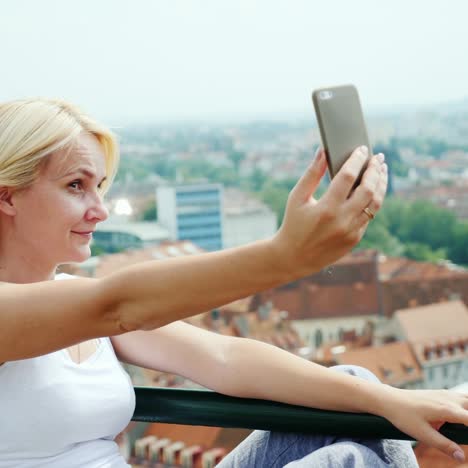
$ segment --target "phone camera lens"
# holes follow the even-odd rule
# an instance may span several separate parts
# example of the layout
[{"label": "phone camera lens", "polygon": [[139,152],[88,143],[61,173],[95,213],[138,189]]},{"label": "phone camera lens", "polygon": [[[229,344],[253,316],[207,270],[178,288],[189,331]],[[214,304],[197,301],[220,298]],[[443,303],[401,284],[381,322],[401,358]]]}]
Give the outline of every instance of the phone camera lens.
[{"label": "phone camera lens", "polygon": [[324,100],[331,99],[333,95],[331,91],[325,90],[323,91],[321,91],[319,95],[320,99]]}]

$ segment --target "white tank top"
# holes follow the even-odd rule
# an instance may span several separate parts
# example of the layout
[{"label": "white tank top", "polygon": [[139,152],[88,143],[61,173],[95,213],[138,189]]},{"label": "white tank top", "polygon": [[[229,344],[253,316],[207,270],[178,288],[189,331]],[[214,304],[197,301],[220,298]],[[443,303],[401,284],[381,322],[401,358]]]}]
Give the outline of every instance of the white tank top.
[{"label": "white tank top", "polygon": [[34,358],[7,362],[0,366],[0,468],[126,468],[130,466],[124,460],[114,439],[129,423],[135,409],[135,395],[131,380],[117,359],[109,338],[100,338],[96,352],[79,364],[74,362],[66,349]]}]

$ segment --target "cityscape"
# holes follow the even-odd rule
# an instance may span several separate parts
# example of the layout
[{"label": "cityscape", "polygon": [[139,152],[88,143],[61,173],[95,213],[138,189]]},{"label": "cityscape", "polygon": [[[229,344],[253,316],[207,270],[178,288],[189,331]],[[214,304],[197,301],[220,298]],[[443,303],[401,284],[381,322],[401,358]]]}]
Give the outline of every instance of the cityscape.
[{"label": "cityscape", "polygon": [[[113,280],[63,282],[39,285],[41,297],[50,285],[60,307],[52,314],[47,300],[42,314],[33,307],[18,307],[28,320],[6,317],[3,348],[8,359],[0,359],[2,415],[0,465],[63,467],[131,466],[135,468],[215,468],[256,429],[291,434],[305,431],[333,441],[308,455],[330,456],[330,468],[339,451],[336,436],[345,438],[344,457],[358,446],[359,466],[369,465],[363,454],[387,458],[381,465],[402,465],[396,460],[403,455],[415,456],[421,468],[467,468],[468,428],[446,420],[454,413],[448,402],[457,401],[456,422],[465,416],[466,402],[450,391],[468,393],[468,74],[466,22],[468,7],[466,0],[325,1],[272,2],[267,0],[204,1],[123,0],[19,0],[1,3],[2,74],[0,92],[0,185],[4,197],[0,219],[0,280],[10,282],[37,282],[52,278],[58,261],[87,258],[85,262],[59,264],[55,278],[135,278],[133,272],[169,272],[155,290],[178,305],[171,307],[148,287],[156,308],[143,312],[168,319],[175,331],[145,329],[110,337],[98,336],[94,300],[91,319],[79,300],[67,307],[81,286],[90,295]],[[258,284],[252,269],[254,256],[282,226],[290,192],[312,162],[321,142],[311,97],[314,90],[351,83],[358,91],[373,154],[384,153],[389,175],[387,197],[359,243],[347,255],[308,276],[205,310],[176,324],[168,311],[191,313],[186,309],[223,296],[241,283]],[[91,133],[98,137],[108,164],[115,143],[107,128],[117,137],[120,158],[118,171],[102,202],[96,176],[45,185],[20,200],[18,210],[10,209],[5,193],[25,187],[26,162],[54,159],[83,139],[94,169],[102,168]],[[360,381],[334,386],[336,376],[314,364],[326,367],[349,365],[368,369],[386,386],[374,387],[386,406],[385,419],[367,398],[355,398],[343,392]],[[220,261],[207,281],[192,282],[194,266],[210,259],[188,258],[208,254],[223,260],[232,273],[228,284]],[[326,408],[358,404],[372,415],[320,410],[320,399],[328,397]],[[418,441],[396,449],[391,436],[410,426]],[[258,249],[239,249],[250,267],[236,268],[230,250],[257,242]],[[250,398],[251,393],[268,397],[270,424],[260,425],[260,399]],[[219,403],[214,418],[208,405],[195,406],[196,394]],[[326,194],[331,182],[327,173],[312,196],[318,200]],[[230,398],[249,409],[236,412],[236,424],[225,423],[231,415]],[[113,330],[134,330],[117,317],[124,305],[112,316]],[[138,303],[146,276],[129,293]],[[30,299],[1,283],[20,303]],[[61,130],[73,107],[73,129]],[[304,376],[280,358],[312,371]],[[277,273],[271,260],[259,276]],[[104,373],[94,360],[100,354],[107,361]],[[236,453],[256,452],[256,445],[246,445]],[[381,456],[374,443],[393,447]],[[34,106],[44,99],[50,114]],[[307,401],[307,408],[282,402]],[[269,357],[254,356],[261,349],[269,350]],[[167,394],[169,400],[140,397]],[[33,355],[29,345],[40,346],[41,352]],[[152,370],[119,360],[151,365]],[[26,284],[23,291],[36,291],[36,285]],[[355,395],[369,395],[368,385]],[[378,433],[381,422],[390,432]],[[356,443],[352,430],[361,431]],[[272,465],[264,459],[258,468]],[[82,161],[79,150],[72,158]],[[205,337],[203,347],[195,337]]]}]

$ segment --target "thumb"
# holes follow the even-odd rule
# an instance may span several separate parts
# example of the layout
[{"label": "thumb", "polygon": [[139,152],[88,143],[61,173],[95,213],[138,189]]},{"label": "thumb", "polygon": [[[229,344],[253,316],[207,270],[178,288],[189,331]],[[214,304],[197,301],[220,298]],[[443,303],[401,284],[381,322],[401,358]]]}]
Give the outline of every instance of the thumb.
[{"label": "thumb", "polygon": [[320,183],[320,182],[326,172],[327,166],[324,148],[319,147],[316,152],[314,160],[308,167],[296,184],[292,191],[292,195],[300,201],[305,203],[314,194]]}]

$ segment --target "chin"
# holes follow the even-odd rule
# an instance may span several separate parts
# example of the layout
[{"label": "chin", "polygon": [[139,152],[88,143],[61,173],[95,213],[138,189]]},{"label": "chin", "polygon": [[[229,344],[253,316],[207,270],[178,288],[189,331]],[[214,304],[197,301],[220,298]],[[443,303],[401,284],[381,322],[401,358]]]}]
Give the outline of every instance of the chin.
[{"label": "chin", "polygon": [[75,251],[69,255],[68,254],[67,259],[64,263],[80,263],[85,261],[91,257],[91,250],[89,246],[87,246]]}]

